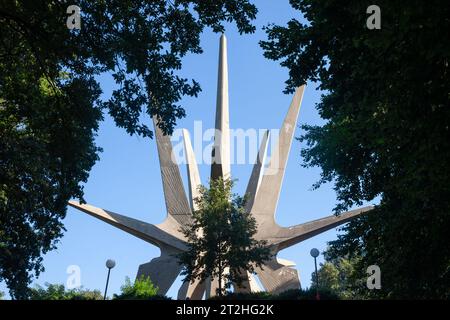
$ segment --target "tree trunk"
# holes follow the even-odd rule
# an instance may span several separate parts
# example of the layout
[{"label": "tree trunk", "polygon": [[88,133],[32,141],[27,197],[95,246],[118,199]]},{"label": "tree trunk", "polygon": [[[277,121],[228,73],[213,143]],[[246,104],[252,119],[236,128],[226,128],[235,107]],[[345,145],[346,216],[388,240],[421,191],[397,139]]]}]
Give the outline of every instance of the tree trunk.
[{"label": "tree trunk", "polygon": [[222,272],[223,274],[221,262],[219,260],[219,274],[218,283],[219,297],[222,297]]}]

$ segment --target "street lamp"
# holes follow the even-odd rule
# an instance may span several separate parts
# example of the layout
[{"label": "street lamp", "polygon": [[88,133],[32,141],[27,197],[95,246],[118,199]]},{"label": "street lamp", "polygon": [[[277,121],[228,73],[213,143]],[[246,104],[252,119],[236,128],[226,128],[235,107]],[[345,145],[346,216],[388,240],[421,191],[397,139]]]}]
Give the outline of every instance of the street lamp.
[{"label": "street lamp", "polygon": [[110,259],[109,258],[106,262],[106,266],[108,269],[107,279],[106,284],[104,295],[104,300],[106,300],[106,298],[108,286],[110,274],[111,269],[115,267],[116,264],[114,260]]},{"label": "street lamp", "polygon": [[319,289],[319,277],[317,269],[317,263],[316,259],[319,255],[320,253],[318,249],[317,248],[313,248],[310,252],[311,256],[314,258],[315,270],[316,289],[316,300],[320,300]]}]

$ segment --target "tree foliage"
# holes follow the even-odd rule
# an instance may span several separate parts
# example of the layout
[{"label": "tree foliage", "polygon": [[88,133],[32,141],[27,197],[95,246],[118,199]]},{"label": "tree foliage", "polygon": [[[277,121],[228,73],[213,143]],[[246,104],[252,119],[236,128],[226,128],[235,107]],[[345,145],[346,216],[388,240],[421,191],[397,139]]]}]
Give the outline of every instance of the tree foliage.
[{"label": "tree foliage", "polygon": [[87,181],[89,170],[98,158],[97,154],[100,149],[93,143],[101,113],[99,109],[93,105],[100,92],[96,83],[86,78],[74,76],[60,77],[50,80],[46,79],[35,70],[35,62],[33,58],[24,56],[21,61],[6,63],[0,62],[0,111],[0,279],[5,280],[13,298],[25,298],[28,294],[28,286],[32,274],[38,275],[42,270],[42,255],[55,248],[57,241],[62,235],[64,228],[61,220],[66,214],[67,201],[73,197],[81,198],[84,191],[79,183]]},{"label": "tree foliage", "polygon": [[[320,264],[320,268],[318,269],[319,291],[334,293],[340,299],[367,299],[373,297],[373,290],[369,290],[367,287],[367,274],[365,274],[367,267],[361,264],[361,257],[357,256],[336,257],[331,255],[327,250],[324,254],[325,258],[325,262]],[[316,275],[313,271],[311,278],[311,288],[316,289]]]},{"label": "tree foliage", "polygon": [[326,123],[322,126],[302,126],[306,131],[301,140],[307,142],[307,148],[301,152],[307,166],[321,166],[323,175],[317,185],[333,180],[338,199],[337,212],[379,197],[380,203],[375,212],[355,220],[343,229],[347,231],[331,244],[337,254],[344,257],[347,253],[361,255],[363,265],[377,264],[381,267],[382,281],[381,297],[419,298],[450,298],[450,286],[450,187],[450,144],[449,139],[450,107],[450,41],[450,8],[445,0],[430,4],[419,0],[406,2],[378,1],[377,5],[381,8],[381,30],[369,30],[366,25],[368,1],[348,1],[344,4],[338,1],[291,0],[291,5],[302,12],[308,23],[293,19],[285,26],[269,26],[267,30],[268,40],[260,42],[268,59],[282,60],[281,65],[289,69],[286,91],[290,92],[297,86],[309,80],[318,81],[324,93],[317,109]]},{"label": "tree foliage", "polygon": [[[178,74],[182,66],[182,58],[188,53],[201,54],[200,35],[207,26],[215,32],[224,31],[224,22],[234,22],[241,33],[253,32],[254,28],[250,23],[258,10],[246,0],[228,0],[206,1],[202,0],[108,1],[21,1],[5,0],[0,2],[0,157],[0,278],[6,282],[13,298],[26,298],[29,294],[28,283],[43,270],[42,255],[55,247],[64,230],[62,220],[66,213],[66,202],[73,197],[82,199],[83,191],[79,183],[86,182],[89,171],[98,158],[99,149],[93,141],[103,112],[108,112],[119,127],[123,127],[128,133],[152,137],[152,132],[143,120],[145,115],[160,118],[159,126],[167,133],[171,132],[176,121],[185,115],[184,107],[179,103],[184,96],[196,96],[200,90],[199,84]],[[101,89],[96,77],[103,73],[111,74],[117,86],[109,99],[100,100]],[[66,23],[68,6],[76,4],[81,8],[81,30],[68,30]]]},{"label": "tree foliage", "polygon": [[152,283],[150,277],[146,277],[142,276],[139,280],[138,278],[133,284],[127,276],[125,283],[121,288],[121,293],[118,295],[114,294],[113,299],[120,300],[147,300],[154,299],[152,300],[169,299],[163,296],[158,296],[158,292],[159,288]]},{"label": "tree foliage", "polygon": [[66,290],[63,284],[54,284],[46,283],[45,288],[38,285],[31,289],[30,299],[33,300],[103,300],[103,296],[99,290],[89,290],[80,288],[76,289],[72,289]]},{"label": "tree foliage", "polygon": [[233,181],[220,178],[210,181],[209,189],[203,186],[199,187],[200,197],[194,200],[198,207],[193,213],[193,223],[181,230],[188,240],[188,250],[179,255],[179,262],[184,266],[181,274],[185,276],[185,281],[192,281],[197,278],[204,282],[207,278],[217,278],[219,283],[217,295],[221,296],[234,282],[238,287],[242,285],[243,278],[242,274],[247,271],[253,273],[256,266],[261,266],[264,261],[269,259],[270,251],[265,241],[253,239],[257,231],[256,220],[245,209],[245,198],[232,193]]}]

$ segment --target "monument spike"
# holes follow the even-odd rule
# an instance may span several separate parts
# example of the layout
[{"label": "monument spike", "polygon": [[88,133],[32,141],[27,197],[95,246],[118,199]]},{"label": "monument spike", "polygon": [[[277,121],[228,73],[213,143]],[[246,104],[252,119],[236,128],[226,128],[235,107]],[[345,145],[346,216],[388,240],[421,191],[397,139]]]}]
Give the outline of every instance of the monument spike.
[{"label": "monument spike", "polygon": [[265,162],[266,160],[267,148],[270,134],[270,130],[266,130],[263,136],[257,157],[254,165],[252,171],[246,191],[247,200],[246,205],[246,209],[248,213],[251,210],[259,187],[263,176]]},{"label": "monument spike", "polygon": [[374,206],[365,206],[367,207],[360,208],[339,214],[340,215],[333,215],[315,220],[305,223],[287,228],[283,228],[275,235],[276,239],[273,244],[277,246],[279,251],[324,232],[350,221],[351,220],[374,209]]},{"label": "monument spike", "polygon": [[189,194],[189,199],[191,206],[191,210],[196,210],[197,206],[194,200],[200,196],[198,188],[201,184],[201,181],[198,166],[196,161],[195,154],[193,150],[189,133],[185,128],[182,132],[183,133],[183,137],[185,153],[187,166],[188,186]]},{"label": "monument spike", "polygon": [[215,131],[214,144],[212,152],[211,179],[216,179],[221,177],[225,180],[230,178],[230,143],[229,120],[229,107],[228,84],[227,42],[226,38],[223,33],[220,39],[219,56],[218,78],[217,89],[216,111],[215,124]]},{"label": "monument spike", "polygon": [[172,145],[169,135],[165,135],[158,126],[156,117],[153,117],[154,128],[160,165],[160,169],[166,206],[168,216],[172,217],[182,226],[190,222],[192,217],[190,208],[183,185],[178,165],[173,154]]},{"label": "monument spike", "polygon": [[276,225],[274,217],[287,162],[299,112],[305,87],[304,85],[297,88],[286,116],[280,131],[278,143],[273,150],[268,168],[266,168],[251,211],[258,223],[258,233],[266,233]]},{"label": "monument spike", "polygon": [[159,247],[165,245],[168,247],[172,247],[179,250],[186,250],[186,246],[184,241],[154,225],[135,219],[86,204],[80,204],[79,202],[69,201],[69,205],[94,217],[120,229],[143,240]]},{"label": "monument spike", "polygon": [[[211,175],[211,180],[222,178],[225,180],[231,178],[230,159],[230,143],[229,120],[229,106],[228,83],[227,43],[226,35],[222,34],[220,38],[218,76],[216,105],[215,128],[215,132],[214,143],[212,152]],[[218,279],[207,279],[206,292],[206,297],[214,296],[218,285]]]}]

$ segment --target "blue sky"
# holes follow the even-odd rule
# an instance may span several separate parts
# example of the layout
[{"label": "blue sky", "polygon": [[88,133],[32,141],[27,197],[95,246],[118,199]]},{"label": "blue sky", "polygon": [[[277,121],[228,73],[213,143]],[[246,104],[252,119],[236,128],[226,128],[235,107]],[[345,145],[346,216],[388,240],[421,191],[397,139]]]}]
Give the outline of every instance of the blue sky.
[{"label": "blue sky", "polygon": [[[97,144],[104,149],[85,186],[85,199],[90,204],[154,224],[162,222],[166,214],[155,141],[127,135],[125,131],[116,127],[107,115],[98,133]],[[279,128],[293,96],[283,94],[284,82],[288,77],[287,70],[280,67],[279,63],[265,59],[258,44],[259,40],[266,39],[262,27],[270,23],[284,24],[293,17],[300,19],[300,13],[290,7],[287,0],[279,1],[256,1],[259,11],[255,24],[258,30],[253,34],[240,36],[235,27],[227,25],[230,110],[230,128]],[[109,258],[116,260],[117,266],[112,270],[108,295],[119,292],[126,276],[135,279],[138,265],[159,256],[159,249],[126,233],[74,209],[70,208],[64,221],[67,231],[56,249],[45,256],[44,263],[46,271],[33,283],[42,285],[46,282],[65,284],[68,276],[66,272],[68,265],[78,265],[81,270],[81,284],[86,288],[104,290],[107,271],[104,262]],[[320,168],[303,168],[300,153],[302,145],[295,140],[292,147],[276,215],[277,222],[283,226],[294,225],[331,214],[337,198],[330,184],[313,191],[310,186],[320,178]],[[188,115],[178,123],[178,128],[186,128],[192,133],[194,121],[202,121],[204,128],[214,127],[219,36],[207,29],[202,36],[203,55],[188,55],[184,60],[182,75],[195,79],[201,83],[202,91],[197,99],[190,98],[182,100]],[[295,261],[303,288],[309,286],[314,263],[308,251],[314,247],[324,251],[327,242],[336,238],[336,228],[279,253],[279,257]],[[300,112],[298,124],[322,124],[315,107],[321,96],[315,85],[310,83],[306,90]],[[243,195],[251,171],[252,165],[232,165],[232,176],[238,180],[235,191]],[[104,74],[100,79],[105,98],[110,96],[113,84],[109,76]],[[199,165],[203,183],[207,182],[210,171],[209,165]],[[175,297],[180,283],[179,278],[167,294]],[[5,284],[0,283],[0,291],[7,291]],[[298,127],[295,136],[299,136],[303,133]],[[186,170],[181,166],[184,175]],[[320,255],[319,262],[324,260]]]}]

